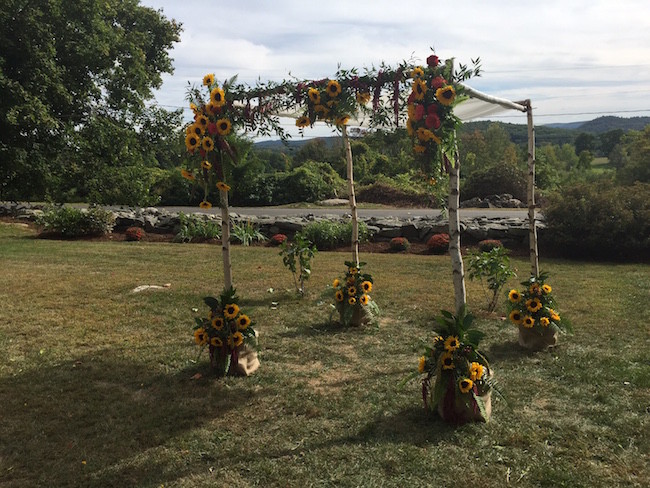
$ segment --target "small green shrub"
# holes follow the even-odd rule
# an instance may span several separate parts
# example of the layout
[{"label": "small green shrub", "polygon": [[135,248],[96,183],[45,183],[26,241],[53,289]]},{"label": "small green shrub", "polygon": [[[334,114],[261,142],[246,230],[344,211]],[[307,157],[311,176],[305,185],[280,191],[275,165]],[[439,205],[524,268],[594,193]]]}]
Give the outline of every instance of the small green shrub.
[{"label": "small green shrub", "polygon": [[231,232],[231,242],[238,242],[245,246],[249,246],[252,242],[256,241],[261,242],[267,239],[251,221],[247,221],[244,223],[239,224],[234,222]]},{"label": "small green shrub", "polygon": [[390,250],[397,252],[402,252],[407,251],[410,247],[410,243],[407,238],[403,237],[395,237],[391,239],[389,244]]},{"label": "small green shrub", "polygon": [[58,234],[69,238],[87,236],[103,235],[111,232],[113,228],[115,220],[112,212],[98,207],[92,206],[87,209],[79,209],[71,207],[58,206],[46,209],[43,215],[37,218],[36,224],[41,226],[44,233]]},{"label": "small green shrub", "polygon": [[507,193],[522,201],[526,201],[527,178],[524,170],[513,164],[504,162],[479,169],[474,171],[465,179],[461,181],[461,195],[463,199],[470,199],[475,197],[484,198],[489,195],[502,194]]},{"label": "small green shrub", "polygon": [[179,230],[174,239],[175,242],[181,242],[186,243],[198,239],[202,240],[209,239],[221,239],[221,225],[217,222],[205,220],[197,215],[187,215],[181,212],[179,216],[180,225]]},{"label": "small green shrub", "polygon": [[494,247],[488,251],[471,254],[469,258],[468,267],[469,276],[470,280],[479,279],[487,286],[486,295],[488,312],[494,311],[499,297],[499,293],[509,278],[516,275],[510,266],[508,254],[508,250],[503,247]]},{"label": "small green shrub", "polygon": [[301,296],[304,296],[305,287],[305,283],[309,278],[311,274],[311,260],[315,255],[317,251],[316,246],[298,233],[292,243],[286,240],[282,242],[280,255],[283,257],[283,263],[292,273],[296,290]]},{"label": "small green shrub", "polygon": [[[344,223],[325,220],[308,223],[300,233],[304,238],[313,243],[320,250],[325,250],[337,248],[351,243],[352,237],[352,221]],[[367,226],[364,222],[359,222],[359,241],[364,242],[368,241],[369,233]]]},{"label": "small green shrub", "polygon": [[557,252],[570,257],[582,257],[616,259],[647,259],[650,255],[650,183],[636,183],[630,186],[612,186],[611,182],[602,182],[597,184],[586,184],[582,183],[564,187],[562,191],[549,195],[549,202],[543,211],[546,228],[540,236],[540,246],[551,246]]}]

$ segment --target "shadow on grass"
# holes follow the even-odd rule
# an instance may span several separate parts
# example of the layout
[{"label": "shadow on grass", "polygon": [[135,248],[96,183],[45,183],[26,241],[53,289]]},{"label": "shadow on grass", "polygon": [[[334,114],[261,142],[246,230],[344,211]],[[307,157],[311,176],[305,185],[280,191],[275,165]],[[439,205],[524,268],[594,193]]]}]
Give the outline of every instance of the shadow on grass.
[{"label": "shadow on grass", "polygon": [[[20,374],[0,380],[0,402],[2,406],[0,456],[2,480],[13,486],[135,486],[140,483],[157,485],[170,476],[161,466],[168,470],[174,465],[174,476],[180,476],[187,465],[177,458],[181,455],[177,437],[249,401],[254,394],[246,384],[234,378],[219,380],[209,377],[209,369],[193,367],[169,376],[149,369],[142,364],[112,357],[105,353]],[[192,375],[200,371],[204,378],[193,380]]]},{"label": "shadow on grass", "polygon": [[370,325],[367,325],[359,327],[353,327],[345,326],[339,322],[333,320],[312,324],[299,325],[291,329],[281,333],[279,335],[284,338],[312,337],[325,334],[332,335],[341,334],[360,335],[364,335],[367,333],[366,328],[374,326]]}]

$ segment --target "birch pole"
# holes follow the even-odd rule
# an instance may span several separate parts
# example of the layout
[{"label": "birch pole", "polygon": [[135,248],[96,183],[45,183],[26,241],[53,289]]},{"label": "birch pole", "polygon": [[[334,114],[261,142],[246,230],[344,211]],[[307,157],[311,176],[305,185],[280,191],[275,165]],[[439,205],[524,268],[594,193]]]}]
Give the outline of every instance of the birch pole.
[{"label": "birch pole", "polygon": [[535,277],[539,275],[537,232],[535,212],[536,208],[535,197],[535,131],[533,123],[533,118],[531,102],[528,99],[525,103],[526,108],[528,131],[528,189],[527,187],[528,205],[529,237],[529,244],[531,268],[531,274]]},{"label": "birch pole", "polygon": [[[460,159],[457,147],[454,150],[454,161],[449,166],[449,183],[450,187],[448,201],[449,225],[449,233],[450,239],[449,248],[452,264],[452,276],[454,288],[456,311],[457,315],[466,303],[466,291],[464,275],[464,268],[460,245],[460,238],[459,197],[460,193],[459,188],[460,164]],[[443,157],[448,158],[445,154]]]},{"label": "birch pole", "polygon": [[357,267],[359,264],[359,237],[357,209],[353,175],[353,164],[351,148],[347,132],[347,126],[342,124],[341,128],[347,163],[347,173],[349,196],[349,202],[351,211],[352,225],[352,247],[353,261]]},{"label": "birch pole", "polygon": [[221,213],[222,243],[222,253],[224,277],[224,288],[229,289],[233,286],[232,277],[232,270],[230,254],[230,222],[228,202],[228,194],[227,190],[219,189]]}]

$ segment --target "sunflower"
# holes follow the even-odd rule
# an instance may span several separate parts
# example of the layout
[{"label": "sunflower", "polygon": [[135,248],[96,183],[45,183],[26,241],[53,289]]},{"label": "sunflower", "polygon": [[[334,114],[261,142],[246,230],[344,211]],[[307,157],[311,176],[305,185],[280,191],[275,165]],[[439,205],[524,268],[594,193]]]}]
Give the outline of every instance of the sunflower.
[{"label": "sunflower", "polygon": [[356,298],[354,296],[350,296],[348,299],[348,303],[351,305],[355,305],[356,303]]},{"label": "sunflower", "polygon": [[202,139],[201,145],[204,150],[208,152],[213,150],[214,148],[214,144],[213,139],[207,136]]},{"label": "sunflower", "polygon": [[460,344],[458,337],[454,336],[449,336],[445,341],[444,346],[446,351],[452,352],[457,349],[459,348]]},{"label": "sunflower", "polygon": [[436,98],[442,105],[449,106],[454,102],[456,95],[455,88],[454,90],[453,86],[448,85],[437,89],[435,93]]},{"label": "sunflower", "polygon": [[552,287],[549,285],[544,284],[542,287],[542,290],[544,294],[550,294],[552,291]]},{"label": "sunflower", "polygon": [[213,206],[212,205],[209,201],[203,200],[199,205],[200,208],[205,209],[209,209]]},{"label": "sunflower", "polygon": [[306,116],[301,116],[296,120],[295,125],[300,128],[302,128],[306,127],[310,125],[310,119]]},{"label": "sunflower", "polygon": [[238,314],[240,310],[239,306],[238,305],[233,303],[234,304],[227,304],[224,309],[224,315],[226,319],[230,320],[235,318]]},{"label": "sunflower", "polygon": [[235,348],[241,346],[243,343],[244,339],[242,333],[238,331],[228,337],[228,344],[231,348]]},{"label": "sunflower", "polygon": [[425,152],[426,151],[426,147],[422,145],[418,144],[415,144],[413,148],[416,153],[421,154]]},{"label": "sunflower", "polygon": [[250,325],[251,321],[251,320],[247,315],[243,314],[238,317],[237,322],[237,326],[238,330],[245,330]]},{"label": "sunflower", "polygon": [[544,327],[548,327],[550,323],[550,321],[547,317],[544,317],[540,318],[540,324]]},{"label": "sunflower", "polygon": [[203,85],[208,87],[212,85],[214,82],[214,74],[210,73],[211,74],[206,74],[203,78]]},{"label": "sunflower", "polygon": [[509,318],[514,324],[519,325],[523,322],[523,319],[520,311],[516,310],[510,311]]},{"label": "sunflower", "polygon": [[186,136],[185,140],[185,144],[188,151],[193,152],[196,148],[200,146],[201,142],[200,137],[195,134],[191,134],[191,133]]},{"label": "sunflower", "polygon": [[195,180],[195,176],[190,172],[184,169],[181,169],[181,173],[182,177],[188,180],[193,181]]},{"label": "sunflower", "polygon": [[432,139],[434,135],[430,130],[421,127],[417,129],[416,134],[418,139],[423,142],[426,142]]},{"label": "sunflower", "polygon": [[414,80],[412,86],[414,96],[415,94],[415,99],[419,100],[423,100],[425,94],[427,90],[427,87],[425,82],[418,78]]},{"label": "sunflower", "polygon": [[531,285],[529,289],[530,294],[533,295],[541,295],[541,292],[539,284],[535,283],[536,284]]},{"label": "sunflower", "polygon": [[340,286],[340,281],[337,277],[336,280],[335,278],[332,285],[335,289],[336,288]]},{"label": "sunflower", "polygon": [[198,109],[197,105],[192,102],[190,104],[190,108],[196,116],[199,113],[199,109]]},{"label": "sunflower", "polygon": [[223,328],[224,322],[223,318],[221,317],[214,317],[212,320],[212,327],[217,330],[221,330]]},{"label": "sunflower", "polygon": [[424,76],[424,71],[421,67],[417,67],[412,70],[411,75],[412,78],[419,78]]},{"label": "sunflower", "polygon": [[349,286],[354,285],[356,280],[355,280],[354,276],[349,276],[346,280],[346,284]]},{"label": "sunflower", "polygon": [[519,302],[521,298],[521,296],[519,292],[517,290],[513,289],[509,292],[508,297],[510,301],[510,302],[515,303]]},{"label": "sunflower", "polygon": [[360,298],[359,300],[362,305],[367,305],[370,299],[368,295],[367,294],[363,294]]},{"label": "sunflower", "polygon": [[533,327],[535,323],[535,319],[530,316],[526,316],[523,320],[523,323],[524,327],[528,328],[532,328]]},{"label": "sunflower", "polygon": [[359,269],[356,267],[349,267],[348,272],[350,273],[348,274],[354,275],[358,273]]},{"label": "sunflower", "polygon": [[314,107],[314,111],[316,115],[321,117],[322,118],[326,118],[329,113],[329,110],[325,106],[320,104],[316,104]]},{"label": "sunflower", "polygon": [[219,112],[220,111],[220,107],[217,107],[211,100],[206,106],[206,111],[211,114],[214,114]]},{"label": "sunflower", "polygon": [[412,137],[414,134],[414,129],[412,124],[412,120],[413,119],[409,118],[406,123],[406,127],[408,135]]},{"label": "sunflower", "polygon": [[451,353],[450,352],[446,352],[441,355],[441,359],[442,365],[443,370],[447,370],[454,369],[453,357]]},{"label": "sunflower", "polygon": [[220,348],[223,346],[223,342],[221,338],[217,337],[212,337],[210,340],[210,344],[214,347]]},{"label": "sunflower", "polygon": [[194,336],[195,342],[199,345],[204,345],[208,340],[208,336],[206,332],[203,328],[199,328],[194,331]]},{"label": "sunflower", "polygon": [[337,290],[335,294],[335,297],[338,302],[342,302],[344,299],[344,295],[342,291],[341,290]]},{"label": "sunflower", "polygon": [[442,142],[441,138],[436,135],[437,134],[431,133],[430,140],[433,140],[436,144],[440,145]]},{"label": "sunflower", "polygon": [[197,116],[195,120],[195,124],[203,128],[207,128],[209,122],[208,118],[204,115],[203,116],[202,114]]},{"label": "sunflower", "polygon": [[538,298],[531,298],[533,299],[528,299],[526,302],[526,307],[529,312],[534,313],[536,312],[542,308],[542,304]]},{"label": "sunflower", "polygon": [[472,362],[470,365],[470,377],[472,381],[476,381],[482,378],[484,372],[484,368],[483,367],[480,363],[476,362]]},{"label": "sunflower", "polygon": [[355,296],[357,292],[357,290],[355,286],[350,286],[348,289],[348,295],[353,296]]},{"label": "sunflower", "polygon": [[361,92],[357,93],[356,98],[357,102],[361,105],[365,105],[369,102],[371,97],[369,92]]},{"label": "sunflower", "polygon": [[553,309],[549,309],[550,316],[552,320],[557,322],[561,320],[559,315]]},{"label": "sunflower", "polygon": [[337,117],[335,122],[337,126],[342,126],[347,125],[347,124],[349,121],[349,116],[347,115],[343,115],[339,117]]},{"label": "sunflower", "polygon": [[315,105],[321,104],[320,103],[321,99],[320,94],[320,92],[315,88],[310,88],[308,91],[308,96],[311,102]]},{"label": "sunflower", "polygon": [[361,285],[362,289],[367,293],[372,291],[372,282],[368,281],[364,281]]},{"label": "sunflower", "polygon": [[418,366],[418,371],[419,373],[423,373],[425,369],[426,361],[426,360],[425,356],[421,356],[419,359]]},{"label": "sunflower", "polygon": [[226,136],[231,132],[231,128],[232,128],[230,120],[226,119],[227,118],[224,118],[220,119],[216,122],[217,126],[217,130],[218,134],[222,136]]},{"label": "sunflower", "polygon": [[210,97],[211,102],[212,102],[215,107],[222,107],[225,103],[225,95],[224,91],[220,88],[219,87],[215,87],[215,88],[211,90]]},{"label": "sunflower", "polygon": [[459,388],[462,393],[467,393],[472,389],[473,385],[473,381],[471,379],[465,378],[461,378],[463,379],[460,379],[458,384]]},{"label": "sunflower", "polygon": [[194,134],[198,136],[202,136],[204,134],[205,130],[204,128],[199,125],[195,123],[190,125],[186,128],[186,133],[187,135],[192,134]]},{"label": "sunflower", "polygon": [[225,191],[226,192],[230,191],[231,187],[225,183],[221,181],[220,181],[216,183],[216,187],[221,191]]},{"label": "sunflower", "polygon": [[211,169],[212,165],[209,161],[205,160],[203,162],[202,160],[201,166],[202,168],[207,170]]},{"label": "sunflower", "polygon": [[341,86],[339,82],[335,80],[330,80],[327,85],[326,90],[329,96],[333,98],[337,97],[341,92]]}]

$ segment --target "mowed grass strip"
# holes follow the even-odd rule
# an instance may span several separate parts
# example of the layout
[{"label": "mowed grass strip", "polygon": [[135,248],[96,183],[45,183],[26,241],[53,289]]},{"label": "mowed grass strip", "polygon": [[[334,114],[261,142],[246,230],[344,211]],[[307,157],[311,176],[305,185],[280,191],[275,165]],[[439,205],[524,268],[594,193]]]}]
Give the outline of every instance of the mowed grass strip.
[{"label": "mowed grass strip", "polygon": [[[297,486],[461,486],[648,486],[648,421],[650,404],[649,325],[650,268],[646,265],[600,264],[541,259],[563,316],[571,319],[576,334],[560,337],[560,346],[548,353],[528,353],[518,348],[515,328],[502,321],[503,303],[492,316],[481,312],[486,303],[479,283],[468,282],[468,302],[487,334],[484,345],[508,404],[495,398],[492,422],[452,428],[423,411],[418,381],[400,384],[416,367],[420,344],[432,337],[432,316],[454,306],[449,256],[362,255],[376,282],[372,295],[383,310],[378,325],[346,330],[330,321],[331,281],[344,271],[345,254],[321,252],[315,257],[305,299],[296,298],[290,273],[283,266],[277,249],[233,247],[233,275],[243,305],[259,329],[261,368],[250,378],[213,379],[205,352],[200,356],[192,338],[193,307],[205,314],[202,297],[220,292],[222,272],[220,246],[37,240],[27,229],[0,223],[0,486]],[[137,285],[172,283],[169,289],[132,294]],[[526,278],[529,267],[526,260],[512,259],[520,275],[510,286]]]}]

